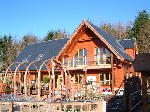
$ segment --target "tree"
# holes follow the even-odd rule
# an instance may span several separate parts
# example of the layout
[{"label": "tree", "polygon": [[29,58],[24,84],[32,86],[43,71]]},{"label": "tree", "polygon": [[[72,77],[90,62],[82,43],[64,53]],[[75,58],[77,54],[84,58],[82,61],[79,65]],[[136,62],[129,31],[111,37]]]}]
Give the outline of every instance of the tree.
[{"label": "tree", "polygon": [[53,38],[56,39],[63,38],[67,38],[68,35],[65,30],[63,31],[59,29],[56,31],[55,32]]},{"label": "tree", "polygon": [[145,27],[140,30],[138,35],[137,36],[138,41],[137,42],[139,46],[139,52],[142,53],[150,53],[150,20],[143,26]]},{"label": "tree", "polygon": [[138,12],[138,15],[135,19],[133,25],[133,27],[130,32],[130,38],[137,38],[140,31],[140,30],[144,28],[146,23],[150,20],[150,16],[148,12],[146,10],[142,10],[144,11]]},{"label": "tree", "polygon": [[22,51],[24,48],[25,47],[29,44],[39,42],[40,41],[37,36],[30,34],[25,34],[27,35],[23,36],[22,40],[18,43],[18,53],[22,52]]},{"label": "tree", "polygon": [[65,30],[63,31],[59,29],[55,31],[51,30],[50,32],[49,30],[46,36],[43,40],[44,41],[56,39],[63,38],[67,38],[68,36],[68,35]]},{"label": "tree", "polygon": [[8,50],[12,48],[12,44],[13,40],[12,41],[12,36],[8,36],[4,35],[5,36],[1,37],[0,42],[0,59],[5,66],[3,66],[5,67],[1,69],[3,69],[9,66],[10,62],[11,64],[12,62],[13,61],[8,59],[13,56],[12,55],[11,53],[13,52],[8,52],[10,51]]},{"label": "tree", "polygon": [[100,28],[108,33],[113,36],[117,38],[118,39],[122,39],[129,38],[127,34],[129,33],[127,33],[130,27],[130,24],[124,25],[120,22],[116,23],[118,24],[113,25],[110,23],[105,23],[100,25]]},{"label": "tree", "polygon": [[149,52],[148,47],[149,49],[148,45],[149,47],[149,39],[150,37],[148,36],[149,34],[148,32],[150,31],[147,31],[149,28],[150,15],[146,10],[142,10],[144,11],[138,12],[138,16],[136,17],[134,21],[133,26],[129,32],[130,39],[131,38],[136,38],[138,45],[139,53],[148,52]]},{"label": "tree", "polygon": [[53,40],[54,34],[55,33],[52,29],[51,31],[48,31],[47,35],[43,40],[43,41],[52,40]]}]

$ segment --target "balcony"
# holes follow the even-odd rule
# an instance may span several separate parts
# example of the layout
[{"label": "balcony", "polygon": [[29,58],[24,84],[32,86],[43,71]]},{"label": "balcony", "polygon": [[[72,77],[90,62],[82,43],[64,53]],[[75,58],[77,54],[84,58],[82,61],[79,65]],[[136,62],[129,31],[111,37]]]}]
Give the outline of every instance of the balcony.
[{"label": "balcony", "polygon": [[69,70],[84,69],[104,69],[111,68],[111,56],[109,55],[106,56],[102,55],[99,56],[99,55],[95,56],[88,56],[90,57],[84,56],[75,57],[69,58],[71,57],[67,58],[64,58],[63,63],[67,68]]}]

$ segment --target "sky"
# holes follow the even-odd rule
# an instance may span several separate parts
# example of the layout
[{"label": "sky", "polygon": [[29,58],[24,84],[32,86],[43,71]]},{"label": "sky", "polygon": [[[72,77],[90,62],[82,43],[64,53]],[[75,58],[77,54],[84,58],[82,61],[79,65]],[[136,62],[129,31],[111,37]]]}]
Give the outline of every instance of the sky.
[{"label": "sky", "polygon": [[53,30],[57,30],[59,29],[64,30],[64,29],[71,35],[78,26],[79,26],[83,19],[88,20],[86,19],[90,20],[95,24],[99,26],[100,22],[113,23],[121,22],[125,24],[129,22],[130,21],[134,21],[135,17],[138,15],[138,11],[143,11],[141,10],[146,9],[150,14],[150,0],[0,0],[0,36],[7,35],[11,35],[17,39],[21,39],[24,35],[28,34],[32,34],[40,38],[41,39],[45,37],[48,31]]}]

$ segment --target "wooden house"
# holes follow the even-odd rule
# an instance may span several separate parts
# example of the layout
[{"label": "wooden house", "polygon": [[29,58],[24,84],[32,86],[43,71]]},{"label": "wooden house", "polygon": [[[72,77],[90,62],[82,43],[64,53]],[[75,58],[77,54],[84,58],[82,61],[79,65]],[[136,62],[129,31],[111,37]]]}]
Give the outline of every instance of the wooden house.
[{"label": "wooden house", "polygon": [[[123,88],[122,81],[126,78],[132,75],[136,75],[133,69],[132,64],[138,51],[136,41],[135,39],[129,39],[119,40],[102,30],[93,24],[85,20],[82,21],[82,22],[70,38],[60,39],[37,43],[33,44],[29,44],[28,46],[24,48],[23,52],[16,58],[15,62],[22,62],[28,60],[24,64],[28,67],[30,61],[31,62],[38,59],[44,61],[52,58],[58,62],[61,66],[60,68],[56,69],[54,74],[51,78],[54,91],[61,90],[65,85],[65,91],[71,91],[72,87],[77,88],[78,92],[82,90],[83,85],[87,85],[84,90],[88,91],[92,87],[96,88],[96,90],[93,89],[93,91],[101,93],[109,92],[114,94],[115,90],[119,88]],[[38,70],[41,63],[37,61],[35,64],[37,67],[36,71],[34,66],[28,68],[30,72],[30,81],[37,81],[38,75]],[[48,70],[44,66],[41,71],[41,76],[40,81],[42,81],[43,77],[49,77]],[[22,64],[18,71],[22,72],[21,73],[21,79],[23,83],[23,81],[26,69]],[[53,74],[52,61],[49,61],[48,65],[51,75]],[[18,80],[19,75],[16,75]],[[56,64],[54,68],[57,68]]]}]

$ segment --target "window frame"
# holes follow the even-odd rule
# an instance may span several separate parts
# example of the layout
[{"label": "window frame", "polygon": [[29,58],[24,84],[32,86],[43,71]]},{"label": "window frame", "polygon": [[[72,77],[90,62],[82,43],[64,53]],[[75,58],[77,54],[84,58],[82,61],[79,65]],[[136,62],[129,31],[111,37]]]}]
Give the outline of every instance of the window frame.
[{"label": "window frame", "polygon": [[[96,65],[103,64],[111,64],[111,53],[109,49],[105,47],[98,47],[100,48],[97,47],[93,50],[95,50],[94,54],[95,52],[94,56],[94,58],[95,56],[94,61]],[[106,49],[107,51],[108,52],[109,52],[109,54],[107,53],[106,55]],[[103,50],[102,51],[102,49],[103,49]]]},{"label": "window frame", "polygon": [[[85,48],[81,49],[77,49],[79,50],[75,53],[74,58],[75,66],[82,65],[86,65],[87,63],[86,62],[86,58],[84,57],[87,57],[87,51],[89,51]],[[80,55],[81,54],[83,55]]]}]

